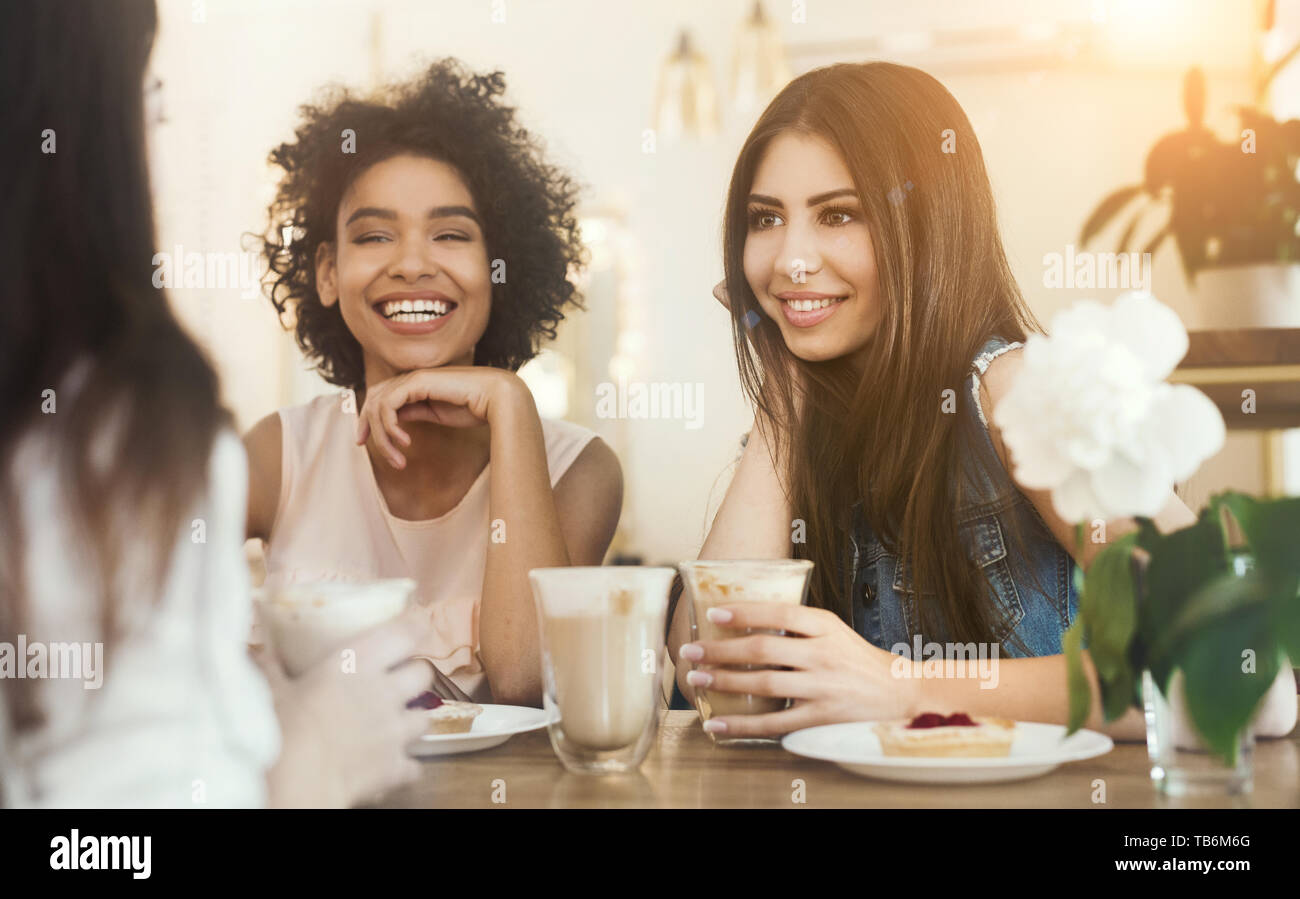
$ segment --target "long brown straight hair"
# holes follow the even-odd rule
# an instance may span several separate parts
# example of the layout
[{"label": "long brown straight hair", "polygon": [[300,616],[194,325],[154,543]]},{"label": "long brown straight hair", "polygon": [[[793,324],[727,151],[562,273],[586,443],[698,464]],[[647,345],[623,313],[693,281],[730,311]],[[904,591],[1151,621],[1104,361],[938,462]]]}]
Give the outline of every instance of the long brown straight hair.
[{"label": "long brown straight hair", "polygon": [[[961,402],[971,361],[990,336],[1023,341],[1028,331],[1041,331],[1012,275],[999,235],[992,191],[976,135],[958,103],[936,79],[918,69],[885,62],[831,65],[795,78],[768,106],[742,146],[730,185],[724,223],[724,264],[740,378],[752,402],[773,422],[776,459],[783,460],[792,507],[806,525],[807,543],[795,543],[795,555],[816,562],[809,602],[851,621],[850,572],[843,563],[853,504],[861,499],[868,524],[912,574],[922,634],[996,643],[1000,625],[985,578],[961,542],[957,513],[965,482],[960,473],[982,466],[967,416],[944,412],[945,397]],[[748,227],[748,199],[758,165],[774,136],[791,131],[819,136],[837,150],[851,174],[866,217],[877,266],[880,319],[860,369],[847,357],[814,363],[798,359],[787,349],[778,326],[765,316],[744,275],[743,257]],[[795,391],[803,391],[801,411],[796,415]]]},{"label": "long brown straight hair", "polygon": [[[0,267],[6,282],[0,301],[0,515],[0,639],[12,643],[29,623],[21,505],[11,466],[24,436],[42,431],[50,436],[47,465],[56,469],[70,516],[68,521],[35,520],[36,528],[66,524],[85,544],[68,546],[66,557],[41,560],[47,566],[84,567],[85,582],[98,586],[95,602],[101,636],[110,650],[123,625],[126,603],[142,598],[121,595],[118,575],[145,575],[160,591],[185,515],[202,490],[216,432],[229,420],[218,401],[218,382],[212,367],[172,315],[165,292],[152,286],[155,233],[148,174],[144,116],[144,77],[157,23],[153,0],[66,0],[62,2],[6,4],[0,14],[0,91],[8,120],[0,150],[0,193],[7,201],[0,219]],[[13,678],[2,681],[2,705],[16,731],[38,726],[42,719],[30,680]],[[54,152],[42,152],[43,129],[53,130]],[[148,570],[120,572],[127,558]]]}]

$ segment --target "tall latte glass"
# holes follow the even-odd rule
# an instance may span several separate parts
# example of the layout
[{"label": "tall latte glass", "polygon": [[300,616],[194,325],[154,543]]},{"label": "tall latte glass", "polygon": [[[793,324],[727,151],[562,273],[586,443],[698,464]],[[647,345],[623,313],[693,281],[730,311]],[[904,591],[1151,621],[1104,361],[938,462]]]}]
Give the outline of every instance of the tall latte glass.
[{"label": "tall latte glass", "polygon": [[[705,560],[682,562],[679,566],[684,584],[684,597],[688,603],[691,640],[719,640],[758,633],[777,634],[781,631],[729,628],[715,624],[706,617],[710,608],[737,602],[766,602],[799,605],[804,603],[808,591],[813,561],[785,559],[781,560]],[[702,723],[716,716],[772,713],[786,708],[788,699],[695,688],[696,702]],[[720,745],[772,744],[772,739],[738,738],[709,734]],[[725,666],[726,670],[760,670],[766,666]],[[698,665],[701,671],[712,666]]]},{"label": "tall latte glass", "polygon": [[610,566],[532,569],[529,573],[539,620],[544,697],[550,739],[555,752],[568,770],[585,774],[613,774],[636,770],[648,753],[656,733],[661,696],[661,668],[668,597],[674,573],[671,568]]}]

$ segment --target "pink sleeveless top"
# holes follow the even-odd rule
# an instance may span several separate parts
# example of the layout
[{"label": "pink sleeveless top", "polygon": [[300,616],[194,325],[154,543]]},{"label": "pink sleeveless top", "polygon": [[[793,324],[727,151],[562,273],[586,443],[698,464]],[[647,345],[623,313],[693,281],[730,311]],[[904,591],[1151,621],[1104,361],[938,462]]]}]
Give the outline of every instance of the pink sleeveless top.
[{"label": "pink sleeveless top", "polygon": [[[273,586],[322,580],[359,581],[408,576],[417,582],[418,599],[430,607],[433,627],[429,643],[421,651],[438,660],[439,668],[476,701],[491,702],[491,693],[479,656],[479,610],[489,535],[489,463],[456,506],[435,520],[408,521],[391,515],[379,489],[366,448],[355,444],[356,413],[344,410],[341,395],[325,395],[303,405],[278,410],[282,427],[281,490],[266,552],[267,584]],[[569,422],[541,419],[551,483],[555,486],[595,433]]]}]

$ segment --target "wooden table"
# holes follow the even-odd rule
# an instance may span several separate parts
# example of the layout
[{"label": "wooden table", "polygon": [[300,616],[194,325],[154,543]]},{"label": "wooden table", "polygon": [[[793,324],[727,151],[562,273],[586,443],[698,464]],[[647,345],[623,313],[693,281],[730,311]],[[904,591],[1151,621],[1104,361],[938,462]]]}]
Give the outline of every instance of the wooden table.
[{"label": "wooden table", "polygon": [[[1258,741],[1255,752],[1255,789],[1246,797],[1168,799],[1158,795],[1150,782],[1145,744],[1117,744],[1112,752],[1096,759],[1068,764],[1038,779],[1000,784],[964,786],[931,786],[896,784],[855,777],[831,764],[804,759],[777,748],[727,748],[714,746],[702,731],[695,711],[662,711],[657,742],[637,775],[594,777],[567,773],[553,752],[545,729],[516,736],[496,749],[426,761],[419,780],[384,797],[376,804],[385,808],[832,808],[836,807],[1011,808],[1109,807],[1118,808],[1300,808],[1300,728],[1288,738]],[[1098,778],[1105,781],[1106,803],[1093,803]],[[801,780],[804,803],[792,800]]]}]

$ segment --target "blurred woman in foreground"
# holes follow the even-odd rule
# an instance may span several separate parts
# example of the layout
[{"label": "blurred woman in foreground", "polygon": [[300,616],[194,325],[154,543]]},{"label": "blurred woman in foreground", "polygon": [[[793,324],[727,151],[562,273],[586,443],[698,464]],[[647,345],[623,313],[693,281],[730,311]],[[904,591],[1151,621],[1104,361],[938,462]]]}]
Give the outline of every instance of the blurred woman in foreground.
[{"label": "blurred woman in foreground", "polygon": [[0,217],[0,260],[8,282],[0,303],[0,705],[0,804],[8,806],[347,805],[399,782],[415,769],[401,748],[424,724],[403,705],[428,683],[424,666],[386,670],[412,653],[419,630],[403,620],[357,641],[357,673],[345,675],[329,663],[291,682],[273,671],[271,689],[245,650],[252,613],[242,546],[247,488],[247,459],[218,398],[216,374],[173,317],[165,293],[151,285],[155,237],[146,156],[143,86],[157,19],[152,0],[8,4],[0,28],[3,103],[8,119],[0,155],[0,180],[7,203]]}]

